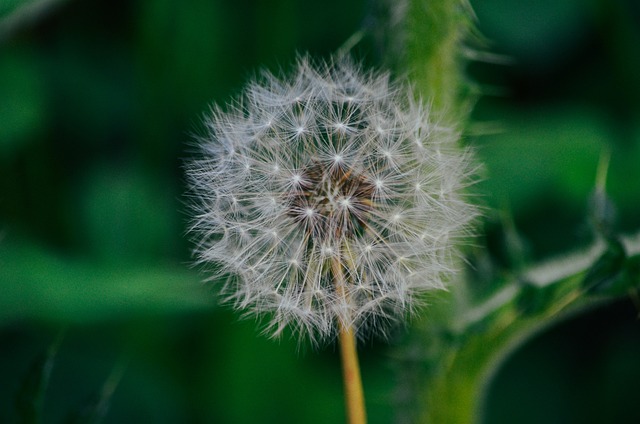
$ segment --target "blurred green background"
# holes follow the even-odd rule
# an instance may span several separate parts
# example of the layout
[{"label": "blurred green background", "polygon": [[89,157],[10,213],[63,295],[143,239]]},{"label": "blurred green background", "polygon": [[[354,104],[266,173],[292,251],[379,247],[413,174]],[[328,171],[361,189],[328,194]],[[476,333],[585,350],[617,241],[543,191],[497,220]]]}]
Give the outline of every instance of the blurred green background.
[{"label": "blurred green background", "polygon": [[[203,276],[190,267],[182,163],[192,155],[191,138],[209,104],[227,102],[260,68],[286,68],[300,51],[327,57],[359,29],[375,34],[380,24],[373,1],[209,1],[6,1],[0,1],[0,422],[18,422],[24,393],[37,393],[38,358],[59,340],[43,402],[44,423],[91,422],[91,413],[100,414],[102,392],[115,388],[102,422],[207,423],[330,423],[343,421],[342,383],[335,346],[312,350],[288,339],[275,342],[259,335],[256,324],[216,305],[214,290],[199,283]],[[524,257],[533,262],[588,244],[592,239],[587,204],[603,148],[612,150],[607,188],[616,208],[621,233],[640,229],[640,8],[638,0],[532,0],[526,1],[486,0],[473,3],[490,51],[507,57],[507,63],[476,62],[468,71],[483,93],[474,114],[478,134],[466,137],[486,163],[486,178],[478,188],[489,209],[482,239],[497,265],[514,266],[505,246],[500,211],[509,210],[522,239]],[[632,302],[624,300],[567,321],[539,336],[510,358],[495,378],[486,406],[486,423],[640,423],[636,402],[640,388],[640,326]],[[395,348],[374,340],[361,348],[362,366],[370,423],[391,423],[396,386],[393,369]],[[380,52],[373,36],[356,49],[366,62],[378,63]]]}]

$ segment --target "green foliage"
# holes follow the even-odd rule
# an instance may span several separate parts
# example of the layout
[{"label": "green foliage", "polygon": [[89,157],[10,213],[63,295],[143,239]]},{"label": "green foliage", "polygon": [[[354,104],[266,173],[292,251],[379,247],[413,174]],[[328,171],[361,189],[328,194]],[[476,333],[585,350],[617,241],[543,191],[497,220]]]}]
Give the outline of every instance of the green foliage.
[{"label": "green foliage", "polygon": [[630,287],[620,286],[619,282],[625,284],[634,282],[619,278],[626,266],[627,256],[623,244],[618,240],[613,238],[606,241],[606,248],[604,252],[589,268],[583,280],[582,285],[586,290],[595,293],[602,293],[612,295],[623,295]]},{"label": "green foliage", "polygon": [[176,265],[148,265],[140,264],[111,266],[100,263],[69,260],[32,245],[14,245],[5,239],[0,247],[1,275],[4,295],[0,298],[0,322],[13,322],[32,319],[63,323],[83,323],[125,318],[142,314],[172,313],[199,310],[213,307],[214,299],[200,283],[198,274]]}]

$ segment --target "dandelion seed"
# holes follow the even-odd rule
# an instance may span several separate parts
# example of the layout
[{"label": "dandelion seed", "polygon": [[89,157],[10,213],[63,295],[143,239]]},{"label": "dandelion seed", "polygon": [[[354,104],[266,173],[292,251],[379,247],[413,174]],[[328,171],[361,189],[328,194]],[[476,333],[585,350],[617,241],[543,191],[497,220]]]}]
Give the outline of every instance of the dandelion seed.
[{"label": "dandelion seed", "polygon": [[251,315],[267,317],[267,331],[278,336],[287,326],[317,342],[333,339],[338,328],[352,328],[361,338],[372,333],[384,335],[392,323],[403,320],[419,306],[423,293],[444,288],[453,268],[454,243],[464,235],[478,211],[463,197],[463,191],[472,181],[471,154],[457,147],[456,131],[438,124],[407,87],[390,82],[387,74],[366,73],[348,60],[316,64],[302,57],[292,78],[281,80],[267,73],[259,80],[250,84],[239,100],[224,110],[215,107],[206,118],[207,134],[199,139],[203,156],[187,165],[195,218],[191,229],[199,263],[219,265],[211,279],[220,282],[223,297]]}]

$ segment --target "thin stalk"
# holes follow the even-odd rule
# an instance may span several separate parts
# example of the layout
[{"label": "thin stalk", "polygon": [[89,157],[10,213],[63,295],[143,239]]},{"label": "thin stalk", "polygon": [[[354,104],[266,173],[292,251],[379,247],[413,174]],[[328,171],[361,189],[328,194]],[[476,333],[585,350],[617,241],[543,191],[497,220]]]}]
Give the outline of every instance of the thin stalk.
[{"label": "thin stalk", "polygon": [[347,415],[347,422],[350,424],[362,424],[366,423],[366,413],[364,405],[364,398],[363,389],[357,354],[355,336],[352,328],[339,324],[339,340],[343,370],[343,374]]},{"label": "thin stalk", "polygon": [[[350,424],[366,424],[366,413],[363,388],[357,352],[357,344],[354,330],[351,325],[347,325],[340,319],[338,322],[339,339],[343,376],[347,422]],[[341,264],[339,260],[334,260],[332,264],[336,286],[336,290],[339,296],[346,297],[344,286],[345,282]]]}]

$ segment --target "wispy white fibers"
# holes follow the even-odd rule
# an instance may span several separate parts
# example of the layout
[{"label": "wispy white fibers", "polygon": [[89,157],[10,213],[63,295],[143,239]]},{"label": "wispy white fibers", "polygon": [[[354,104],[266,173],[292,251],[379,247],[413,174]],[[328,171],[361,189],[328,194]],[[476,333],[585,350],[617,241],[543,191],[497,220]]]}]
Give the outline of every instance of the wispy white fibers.
[{"label": "wispy white fibers", "polygon": [[[366,72],[348,60],[317,63],[302,57],[293,76],[281,79],[268,73],[250,84],[237,100],[223,109],[214,106],[205,119],[207,134],[198,139],[201,156],[186,166],[194,215],[191,228],[198,262],[211,266],[211,280],[220,284],[222,297],[247,314],[267,317],[267,333],[278,336],[287,326],[318,343],[334,336],[338,321],[357,330],[359,335],[384,334],[391,324],[408,316],[419,305],[425,291],[443,289],[452,270],[455,243],[463,236],[478,210],[465,199],[463,189],[472,182],[472,162],[469,151],[459,148],[457,131],[437,124],[426,105],[416,100],[409,87],[391,82],[388,75]],[[335,263],[340,264],[343,289],[337,290]]]}]

